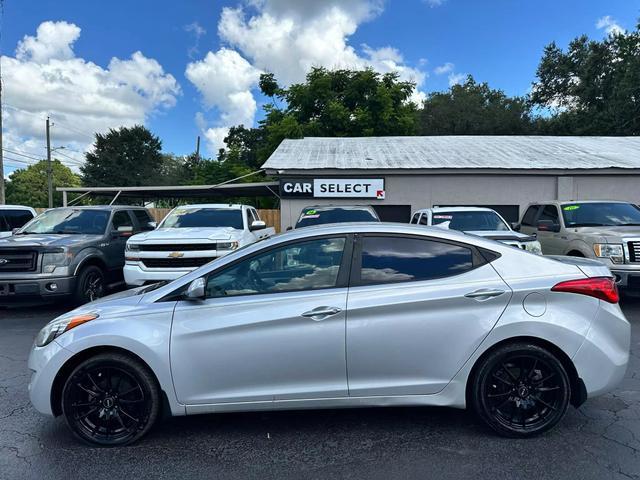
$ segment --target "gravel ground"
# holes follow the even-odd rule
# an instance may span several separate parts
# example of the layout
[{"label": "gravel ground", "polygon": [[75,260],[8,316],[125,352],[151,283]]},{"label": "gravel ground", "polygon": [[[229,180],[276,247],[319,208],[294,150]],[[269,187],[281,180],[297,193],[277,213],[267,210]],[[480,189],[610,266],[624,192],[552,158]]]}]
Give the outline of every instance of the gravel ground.
[{"label": "gravel ground", "polygon": [[125,478],[253,478],[465,478],[606,479],[640,478],[640,301],[626,301],[623,308],[632,325],[632,356],[626,377],[617,390],[600,398],[591,399],[578,410],[572,408],[556,430],[535,439],[516,441],[496,437],[467,412],[441,408],[401,408],[206,415],[171,419],[160,424],[143,440],[134,446],[116,449],[96,449],[79,444],[67,430],[64,420],[43,417],[30,406],[27,393],[28,374],[26,361],[33,338],[45,323],[62,312],[60,308],[46,307],[0,310],[0,479]]}]

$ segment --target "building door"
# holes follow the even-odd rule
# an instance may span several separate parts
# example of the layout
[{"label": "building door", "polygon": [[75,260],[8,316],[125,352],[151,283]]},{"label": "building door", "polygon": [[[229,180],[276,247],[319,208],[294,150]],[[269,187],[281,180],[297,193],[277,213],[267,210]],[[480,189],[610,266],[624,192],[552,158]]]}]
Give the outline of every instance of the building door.
[{"label": "building door", "polygon": [[409,223],[411,216],[411,205],[372,205],[372,206],[380,218],[381,222],[388,222]]}]

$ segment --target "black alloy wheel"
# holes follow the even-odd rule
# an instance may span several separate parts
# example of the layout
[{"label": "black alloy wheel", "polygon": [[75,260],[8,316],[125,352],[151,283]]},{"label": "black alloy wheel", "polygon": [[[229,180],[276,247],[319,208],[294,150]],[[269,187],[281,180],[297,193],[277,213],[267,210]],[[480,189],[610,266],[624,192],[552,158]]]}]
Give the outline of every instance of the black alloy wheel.
[{"label": "black alloy wheel", "polygon": [[76,436],[88,443],[101,446],[119,446],[131,443],[143,436],[151,427],[158,416],[160,407],[159,390],[155,379],[145,366],[135,359],[121,354],[100,354],[85,361],[76,368],[67,380],[63,389],[62,402],[62,409],[68,425]]},{"label": "black alloy wheel", "polygon": [[480,365],[474,380],[472,400],[476,411],[487,424],[501,435],[512,437],[528,437],[547,431],[557,424],[565,414],[571,396],[570,381],[565,369],[560,361],[551,353],[537,345],[527,344],[516,344],[502,347],[489,354]]},{"label": "black alloy wheel", "polygon": [[81,271],[79,276],[78,276],[75,295],[77,303],[82,304],[94,301],[104,296],[106,288],[105,281],[105,276],[102,270],[96,266],[88,266]]}]

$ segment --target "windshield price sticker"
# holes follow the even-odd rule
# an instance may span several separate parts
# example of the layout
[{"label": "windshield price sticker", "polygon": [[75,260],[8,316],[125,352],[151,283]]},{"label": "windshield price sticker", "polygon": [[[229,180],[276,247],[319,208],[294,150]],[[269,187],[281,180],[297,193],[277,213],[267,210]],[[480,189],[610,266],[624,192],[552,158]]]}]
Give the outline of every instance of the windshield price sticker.
[{"label": "windshield price sticker", "polygon": [[578,205],[569,205],[571,206],[566,206],[562,209],[565,211],[571,211],[579,209],[581,207]]},{"label": "windshield price sticker", "polygon": [[452,220],[453,216],[451,215],[433,215],[434,220],[435,219],[439,219]]}]

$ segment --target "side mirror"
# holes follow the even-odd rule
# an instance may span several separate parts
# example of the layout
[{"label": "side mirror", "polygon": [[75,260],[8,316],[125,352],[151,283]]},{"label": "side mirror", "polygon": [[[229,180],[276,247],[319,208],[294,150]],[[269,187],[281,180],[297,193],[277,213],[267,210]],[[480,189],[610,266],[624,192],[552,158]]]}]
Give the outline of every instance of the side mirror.
[{"label": "side mirror", "polygon": [[511,225],[512,230],[516,231],[520,231],[521,229],[521,224],[518,222],[512,222]]},{"label": "side mirror", "polygon": [[116,232],[117,236],[124,237],[128,237],[133,235],[133,227],[131,226],[121,226],[117,228]]},{"label": "side mirror", "polygon": [[153,221],[147,223],[147,227],[149,230],[153,230],[157,228],[157,222]]},{"label": "side mirror", "polygon": [[254,231],[261,230],[266,228],[266,223],[263,221],[259,221],[257,220],[252,222],[249,228],[250,231]]},{"label": "side mirror", "polygon": [[293,228],[292,226],[288,226],[286,229],[286,231],[290,231],[294,229]]},{"label": "side mirror", "polygon": [[202,300],[205,298],[205,280],[202,276],[200,278],[193,280],[189,285],[184,295],[184,298],[191,301]]},{"label": "side mirror", "polygon": [[556,233],[560,231],[560,224],[556,223],[551,220],[539,220],[537,223],[537,230],[539,231],[543,231],[552,232]]}]

